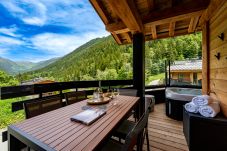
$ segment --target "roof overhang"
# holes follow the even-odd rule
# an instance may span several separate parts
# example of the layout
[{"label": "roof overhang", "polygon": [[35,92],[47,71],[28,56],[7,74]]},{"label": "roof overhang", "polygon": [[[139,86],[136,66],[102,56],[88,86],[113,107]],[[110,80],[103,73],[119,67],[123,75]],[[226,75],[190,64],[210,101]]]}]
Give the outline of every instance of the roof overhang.
[{"label": "roof overhang", "polygon": [[132,42],[132,35],[137,32],[145,34],[145,40],[150,40],[171,37],[193,33],[200,30],[199,21],[204,11],[208,6],[211,0],[89,0],[106,26],[106,30],[110,32],[118,44],[127,44]]}]

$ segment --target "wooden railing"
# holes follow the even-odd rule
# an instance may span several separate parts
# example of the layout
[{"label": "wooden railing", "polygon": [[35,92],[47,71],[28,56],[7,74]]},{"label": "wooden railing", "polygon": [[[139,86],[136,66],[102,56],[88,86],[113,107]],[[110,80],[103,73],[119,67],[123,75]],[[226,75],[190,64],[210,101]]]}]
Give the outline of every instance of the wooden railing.
[{"label": "wooden railing", "polygon": [[[100,81],[72,81],[70,82],[60,82],[44,84],[24,85],[19,86],[1,87],[0,90],[0,99],[2,100],[12,98],[22,97],[27,96],[38,95],[39,99],[43,97],[43,93],[53,92],[54,91],[61,95],[63,100],[64,98],[64,90],[76,89],[74,90],[77,91],[83,89],[85,89],[87,95],[91,95],[93,93],[93,89],[92,88],[98,87]],[[110,87],[116,87],[114,86],[122,87],[133,88],[133,80],[101,80],[101,84],[104,89],[104,90]],[[156,92],[154,92],[154,89],[160,88],[164,88],[167,86],[165,85],[153,85],[151,86],[146,86],[146,94],[151,94],[157,96],[157,100],[161,100],[164,101],[165,95],[165,91],[161,92],[163,91],[158,90],[156,94]],[[12,105],[12,112],[18,111],[23,109],[23,103],[32,101],[35,99],[28,99],[23,101],[13,102]],[[177,86],[177,85],[173,87],[182,87],[197,88],[201,88],[201,86],[187,86],[189,85],[181,86]]]},{"label": "wooden railing", "polygon": [[[59,91],[60,93],[64,90],[74,89],[78,90],[80,88],[87,88],[98,87],[99,85],[99,81],[73,81],[69,82],[60,82],[44,84],[24,85],[19,86],[1,87],[0,90],[0,99],[4,100],[5,99],[20,97],[32,95],[36,95],[37,93],[41,98],[43,93],[51,92],[55,91]],[[101,83],[102,87],[121,86],[131,86],[133,85],[133,81],[131,80],[101,80]]]},{"label": "wooden railing", "polygon": [[[61,95],[63,100],[64,99],[64,95],[63,91],[66,90],[75,89],[73,90],[78,91],[80,89],[85,89],[87,95],[91,95],[94,91],[91,89],[87,89],[86,91],[86,88],[94,88],[99,86],[99,81],[74,81],[70,82],[60,82],[44,84],[24,85],[19,86],[1,87],[0,92],[0,99],[2,100],[12,98],[23,97],[25,96],[40,95],[37,97],[41,98],[43,97],[43,93],[54,92],[58,91],[58,95]],[[133,80],[101,80],[101,85],[104,89],[104,90],[110,87],[116,87],[114,86],[123,87],[132,88],[133,84]],[[30,102],[34,100],[35,99],[28,99],[23,101],[13,102],[12,105],[12,112],[18,111],[23,109],[23,106],[24,102]]]}]

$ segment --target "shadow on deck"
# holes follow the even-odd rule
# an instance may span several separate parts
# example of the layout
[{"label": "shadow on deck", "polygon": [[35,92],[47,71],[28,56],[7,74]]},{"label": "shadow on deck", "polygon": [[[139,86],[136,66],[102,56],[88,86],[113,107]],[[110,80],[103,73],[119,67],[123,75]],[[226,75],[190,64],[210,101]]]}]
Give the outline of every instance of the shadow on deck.
[{"label": "shadow on deck", "polygon": [[[165,115],[165,104],[156,104],[155,107],[154,112],[150,113],[149,118],[148,128],[150,144],[150,149],[153,151],[187,151],[189,150],[183,133],[183,122],[174,120],[170,118]],[[145,149],[143,150],[147,150],[146,146],[146,142],[143,148]]]}]

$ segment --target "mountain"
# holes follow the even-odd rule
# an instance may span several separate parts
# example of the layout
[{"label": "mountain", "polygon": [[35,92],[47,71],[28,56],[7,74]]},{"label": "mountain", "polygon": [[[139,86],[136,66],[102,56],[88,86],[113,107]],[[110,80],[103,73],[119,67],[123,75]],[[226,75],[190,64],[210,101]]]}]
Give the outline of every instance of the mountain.
[{"label": "mountain", "polygon": [[[67,55],[63,57],[55,62],[41,69],[34,71],[29,72],[24,74],[24,80],[31,79],[37,77],[53,77],[55,80],[60,81],[83,80],[93,80],[98,74],[99,78],[97,79],[106,79],[109,75],[109,78],[117,79],[117,74],[121,69],[121,71],[126,70],[130,73],[132,71],[131,66],[131,49],[126,49],[131,46],[121,46],[117,45],[111,36],[107,36],[109,37],[97,38],[92,40],[86,43]],[[127,75],[129,77],[121,77],[124,78],[131,78]]]},{"label": "mountain", "polygon": [[27,69],[25,65],[24,67],[21,63],[21,65],[16,63],[16,62],[11,61],[11,60],[0,57],[0,70],[2,70],[10,74],[15,74]]},{"label": "mountain", "polygon": [[55,62],[59,59],[61,58],[53,58],[48,60],[37,62],[39,63],[35,63],[34,66],[33,66],[29,69],[27,70],[31,71],[40,69],[45,67]]},{"label": "mountain", "polygon": [[44,61],[42,61],[35,63],[27,61],[21,61],[15,62],[11,60],[4,58],[0,57],[0,70],[2,70],[9,74],[14,75],[20,73],[22,73],[30,71],[39,69],[44,67],[58,60],[60,58],[54,58]]},{"label": "mountain", "polygon": [[[109,35],[108,37],[98,38],[92,40],[88,42],[76,49],[72,52],[53,63],[43,68],[33,71],[25,73],[21,76],[22,80],[27,80],[32,79],[38,77],[45,77],[53,79],[56,81],[62,81],[85,80],[97,80],[120,79],[132,79],[132,45],[117,45],[113,38]],[[163,39],[146,42],[145,47],[145,55],[146,77],[149,81],[149,77],[160,73],[164,73],[165,69],[165,60],[172,60],[170,61],[180,60],[188,58],[192,58],[201,57],[201,33],[198,33],[185,36],[181,36],[174,38]]]},{"label": "mountain", "polygon": [[15,61],[16,64],[22,67],[24,67],[24,70],[30,69],[34,67],[34,66],[37,64],[29,61]]}]

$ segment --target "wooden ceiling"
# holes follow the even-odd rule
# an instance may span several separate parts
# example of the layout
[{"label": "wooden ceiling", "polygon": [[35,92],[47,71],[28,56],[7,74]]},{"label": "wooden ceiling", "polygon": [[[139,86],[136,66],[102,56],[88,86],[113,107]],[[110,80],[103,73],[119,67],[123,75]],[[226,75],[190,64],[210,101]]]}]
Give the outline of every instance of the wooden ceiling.
[{"label": "wooden ceiling", "polygon": [[211,0],[89,0],[99,15],[106,26],[106,30],[110,32],[118,44],[127,44],[132,42],[132,34],[139,32],[144,33],[146,40],[150,40],[171,37],[195,32],[201,30],[198,23],[201,16],[204,11],[208,6]]}]

